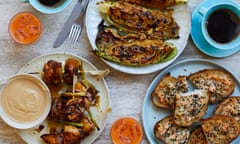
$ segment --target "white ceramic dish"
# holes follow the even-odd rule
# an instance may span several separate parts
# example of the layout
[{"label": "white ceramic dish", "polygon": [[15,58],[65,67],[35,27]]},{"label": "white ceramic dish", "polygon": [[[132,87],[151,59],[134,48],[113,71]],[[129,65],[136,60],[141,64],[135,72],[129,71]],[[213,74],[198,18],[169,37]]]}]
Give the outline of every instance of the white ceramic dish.
[{"label": "white ceramic dish", "polygon": [[[52,99],[51,98],[50,92],[46,84],[39,78],[35,76],[28,74],[18,74],[11,77],[2,85],[0,93],[0,114],[2,119],[10,126],[14,128],[21,129],[28,129],[37,126],[41,123],[46,119],[51,108]],[[22,84],[23,81],[27,83],[27,84],[25,88]],[[16,113],[12,113],[8,114],[9,110]],[[7,100],[12,100],[9,102],[14,102],[12,103],[6,103],[10,101],[5,101]],[[26,115],[31,118],[26,119]],[[15,89],[13,89],[12,85],[14,85]],[[38,103],[41,99],[42,103]],[[33,119],[30,121],[28,120]],[[28,86],[33,86],[31,87]],[[35,115],[37,114],[38,116]]]},{"label": "white ceramic dish", "polygon": [[[87,74],[86,73],[86,78],[89,82],[93,83],[96,89],[99,90],[100,100],[100,105],[97,107],[90,108],[96,121],[100,128],[99,132],[96,130],[93,132],[87,137],[81,141],[81,144],[89,144],[94,142],[96,138],[100,135],[103,130],[104,129],[107,118],[107,114],[109,113],[105,112],[110,108],[110,102],[109,91],[106,83],[104,79],[102,79],[99,81]],[[85,59],[81,57],[68,53],[51,53],[53,54],[49,54],[37,57],[32,60],[24,65],[20,70],[19,73],[41,72],[43,67],[43,64],[47,62],[49,60],[55,60],[64,64],[66,59],[69,58],[74,58],[82,61],[83,63],[83,68],[86,72],[87,71],[97,70],[96,67],[89,62]],[[37,127],[31,129],[25,130],[18,130],[18,133],[27,143],[32,144],[42,144],[43,142],[40,137],[43,133],[48,133],[48,124],[46,120],[40,125],[44,125],[44,128],[40,133],[35,130],[39,128]]]},{"label": "white ceramic dish", "polygon": [[[214,62],[202,59],[188,59],[181,61],[174,64],[165,69],[158,74],[154,79],[150,85],[147,91],[143,102],[142,113],[142,117],[143,125],[146,136],[148,140],[151,144],[162,144],[164,143],[155,138],[153,131],[154,126],[156,122],[165,117],[173,114],[172,111],[165,109],[155,108],[151,101],[151,94],[152,92],[155,88],[159,81],[166,73],[170,72],[172,76],[176,77],[180,75],[188,75],[191,73],[204,69],[209,69],[214,68],[226,70],[232,74],[234,78],[236,87],[232,95],[233,96],[239,96],[240,94],[240,86],[239,88],[240,81],[238,77],[228,69],[225,67],[215,63]],[[211,116],[216,105],[216,104],[209,106],[204,118],[209,117]],[[239,144],[240,138],[239,136],[238,138],[234,140],[231,144]],[[189,90],[193,89],[191,88],[191,86]]]},{"label": "white ceramic dish", "polygon": [[[191,27],[191,16],[190,11],[187,5],[179,5],[174,7],[174,17],[179,25],[180,27],[180,38],[176,40],[169,40],[169,41],[174,43],[177,47],[178,51],[178,53],[175,58],[167,62],[152,65],[140,67],[130,67],[121,65],[111,62],[104,60],[103,61],[113,68],[120,71],[131,74],[146,74],[154,72],[160,70],[164,68],[170,64],[175,61],[175,60],[183,51],[186,46],[188,38],[190,33]],[[102,20],[102,18],[98,10],[98,6],[95,4],[101,0],[91,0],[88,6],[86,13],[86,25],[87,35],[93,49],[97,49],[96,44],[95,46],[95,41],[98,30],[98,26],[99,24]]]}]

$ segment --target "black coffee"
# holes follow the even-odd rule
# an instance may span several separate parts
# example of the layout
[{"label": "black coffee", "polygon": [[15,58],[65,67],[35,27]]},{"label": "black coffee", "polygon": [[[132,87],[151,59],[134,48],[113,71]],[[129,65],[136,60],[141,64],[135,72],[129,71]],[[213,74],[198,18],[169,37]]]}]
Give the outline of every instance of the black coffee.
[{"label": "black coffee", "polygon": [[227,43],[234,39],[235,38],[240,34],[240,19],[236,14],[229,10],[225,9],[221,9],[212,13],[209,17],[206,24],[208,33],[213,40],[220,43]]},{"label": "black coffee", "polygon": [[48,6],[52,6],[59,2],[61,0],[39,0],[40,2],[41,3]]}]

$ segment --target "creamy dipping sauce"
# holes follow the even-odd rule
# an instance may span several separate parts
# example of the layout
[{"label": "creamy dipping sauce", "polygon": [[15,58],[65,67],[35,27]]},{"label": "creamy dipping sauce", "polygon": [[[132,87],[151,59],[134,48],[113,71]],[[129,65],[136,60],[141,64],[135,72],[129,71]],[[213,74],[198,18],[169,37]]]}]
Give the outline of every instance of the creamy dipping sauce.
[{"label": "creamy dipping sauce", "polygon": [[48,90],[45,89],[43,84],[41,83],[36,79],[32,77],[26,76],[21,76],[13,79],[6,83],[2,91],[1,100],[1,106],[3,110],[10,119],[16,122],[21,123],[28,123],[36,120],[46,111],[46,107],[49,102],[48,103],[49,98],[48,97],[49,95]]}]

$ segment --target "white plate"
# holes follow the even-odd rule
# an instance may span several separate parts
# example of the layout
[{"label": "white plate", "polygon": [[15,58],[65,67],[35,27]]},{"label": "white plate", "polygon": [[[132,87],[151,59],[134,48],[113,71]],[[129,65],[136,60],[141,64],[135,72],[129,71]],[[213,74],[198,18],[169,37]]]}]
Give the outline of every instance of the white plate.
[{"label": "white plate", "polygon": [[[140,67],[132,67],[120,65],[109,61],[103,60],[106,63],[113,68],[120,71],[131,74],[146,74],[154,72],[160,70],[164,68],[173,62],[183,51],[186,46],[188,38],[190,33],[191,27],[191,16],[190,11],[187,5],[183,5],[179,5],[174,7],[174,17],[180,27],[180,31],[179,34],[180,38],[175,40],[167,40],[171,42],[172,42],[177,46],[178,52],[176,56],[171,60],[167,62],[152,65]],[[98,26],[102,19],[98,10],[98,6],[95,4],[101,0],[91,0],[88,6],[88,8],[86,12],[86,28],[88,37],[90,42],[93,49],[97,49],[95,42],[97,33],[98,31]]]},{"label": "white plate", "polygon": [[[100,98],[100,103],[99,107],[95,107],[91,109],[93,114],[93,116],[96,120],[97,124],[99,125],[100,129],[99,131],[96,130],[93,132],[87,137],[81,141],[81,144],[89,144],[95,141],[95,140],[100,134],[103,130],[105,126],[107,115],[106,110],[109,109],[110,105],[109,92],[108,88],[104,79],[102,79],[98,81],[94,78],[86,74],[86,79],[94,85],[99,92]],[[74,58],[82,61],[83,63],[83,69],[86,71],[93,70],[97,70],[96,67],[89,62],[87,60],[72,54],[68,53],[52,53],[35,58],[26,64],[20,69],[19,73],[40,72],[42,71],[43,65],[45,63],[49,60],[55,60],[64,64],[66,59],[69,58]],[[31,144],[39,144],[43,143],[43,142],[39,136],[45,133],[48,133],[48,128],[46,120],[43,124],[44,128],[40,133],[35,130],[39,128],[38,127],[26,130],[18,130],[19,135],[28,143]]]},{"label": "white plate", "polygon": [[[163,109],[159,108],[157,108],[152,104],[151,99],[151,94],[155,88],[159,81],[166,73],[170,72],[172,76],[186,75],[187,76],[192,73],[200,70],[213,68],[222,69],[227,71],[233,75],[235,82],[236,87],[232,95],[233,96],[239,96],[240,94],[240,89],[239,85],[240,81],[237,76],[228,69],[211,61],[206,60],[202,59],[188,59],[181,61],[170,66],[157,75],[152,82],[149,87],[145,96],[143,104],[142,113],[142,118],[144,130],[147,138],[151,144],[162,144],[164,143],[155,138],[153,131],[154,126],[156,122],[165,117],[169,115],[172,115],[172,111],[170,110]],[[216,104],[209,106],[204,118],[211,116],[216,105]],[[231,144],[239,144],[240,138],[239,136],[238,138],[234,140]],[[193,89],[191,88],[191,86],[189,90]]]}]

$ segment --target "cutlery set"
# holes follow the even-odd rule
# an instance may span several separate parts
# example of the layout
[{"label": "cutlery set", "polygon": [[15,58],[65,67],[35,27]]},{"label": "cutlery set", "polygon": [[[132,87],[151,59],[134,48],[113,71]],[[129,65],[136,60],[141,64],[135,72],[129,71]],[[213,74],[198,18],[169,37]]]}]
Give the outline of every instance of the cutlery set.
[{"label": "cutlery set", "polygon": [[60,46],[66,39],[67,37],[71,40],[69,41],[75,42],[77,41],[82,31],[84,18],[84,13],[88,5],[89,1],[90,0],[78,0],[77,3],[74,8],[72,12],[68,18],[62,29],[58,35],[58,36],[55,41],[53,45],[54,48],[56,48]]}]

